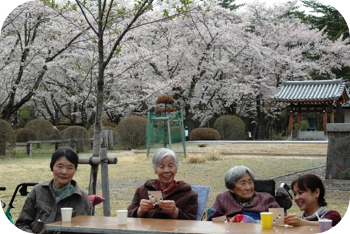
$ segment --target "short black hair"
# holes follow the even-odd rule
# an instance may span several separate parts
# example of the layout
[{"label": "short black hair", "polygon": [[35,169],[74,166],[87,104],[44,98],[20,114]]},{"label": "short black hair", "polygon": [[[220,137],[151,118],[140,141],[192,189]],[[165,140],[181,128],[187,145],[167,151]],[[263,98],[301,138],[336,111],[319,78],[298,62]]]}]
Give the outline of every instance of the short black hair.
[{"label": "short black hair", "polygon": [[53,154],[51,159],[50,166],[51,171],[53,171],[53,167],[55,163],[57,160],[58,159],[62,157],[66,157],[69,161],[75,165],[75,169],[77,169],[78,165],[78,163],[79,159],[77,154],[76,153],[72,148],[68,147],[64,147],[57,149]]}]

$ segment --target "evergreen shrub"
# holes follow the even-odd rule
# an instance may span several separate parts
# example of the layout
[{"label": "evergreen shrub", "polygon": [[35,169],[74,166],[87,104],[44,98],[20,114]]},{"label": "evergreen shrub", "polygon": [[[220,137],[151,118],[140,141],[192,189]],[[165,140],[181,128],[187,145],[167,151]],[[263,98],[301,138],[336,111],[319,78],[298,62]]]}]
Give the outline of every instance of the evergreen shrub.
[{"label": "evergreen shrub", "polygon": [[13,156],[15,153],[16,140],[14,131],[10,123],[4,120],[0,119],[0,156]]},{"label": "evergreen shrub", "polygon": [[118,142],[123,146],[128,149],[136,149],[146,144],[146,131],[147,119],[143,117],[137,116],[129,116],[124,119],[119,123],[117,128]]},{"label": "evergreen shrub", "polygon": [[222,140],[243,140],[247,138],[246,134],[245,133],[245,125],[242,119],[234,115],[226,115],[218,118],[214,123],[214,129],[216,129],[220,134]]},{"label": "evergreen shrub", "polygon": [[102,121],[102,125],[105,127],[108,127],[117,128],[118,125],[116,123],[109,121],[107,120],[109,119],[105,119]]},{"label": "evergreen shrub", "polygon": [[70,126],[61,132],[63,143],[62,145],[65,145],[70,147],[74,149],[78,152],[84,152],[85,149],[88,148],[89,144],[89,135],[87,129],[83,127],[79,126]]},{"label": "evergreen shrub", "polygon": [[41,119],[37,119],[30,121],[26,124],[24,128],[33,130],[34,131],[36,135],[36,139],[40,141],[49,140],[53,140],[60,139],[61,137],[61,135],[59,131],[53,126],[49,120]]},{"label": "evergreen shrub", "polygon": [[218,131],[212,128],[197,128],[193,130],[192,130],[190,134],[189,138],[191,141],[202,140],[220,140],[220,135]]},{"label": "evergreen shrub", "polygon": [[57,125],[56,128],[61,132],[71,126],[69,125]]},{"label": "evergreen shrub", "polygon": [[16,133],[16,141],[18,142],[22,142],[35,141],[37,139],[35,131],[31,129],[27,128],[20,128]]}]

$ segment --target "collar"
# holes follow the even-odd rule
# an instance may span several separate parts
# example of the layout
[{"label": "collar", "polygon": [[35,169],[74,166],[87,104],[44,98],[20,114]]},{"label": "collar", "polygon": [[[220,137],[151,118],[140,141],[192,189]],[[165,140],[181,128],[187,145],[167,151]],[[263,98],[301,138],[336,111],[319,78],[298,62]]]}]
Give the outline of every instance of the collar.
[{"label": "collar", "polygon": [[249,205],[252,201],[253,199],[253,195],[251,198],[246,200],[246,199],[239,198],[236,194],[232,193],[231,194],[233,197],[237,202],[239,204],[243,206]]},{"label": "collar", "polygon": [[309,220],[318,219],[316,215],[316,212],[322,220],[329,210],[326,208],[322,206],[320,207],[310,216],[305,216],[305,211],[303,211],[300,217],[301,218],[307,220]]},{"label": "collar", "polygon": [[174,182],[173,186],[168,189],[163,191],[163,189],[161,188],[159,180],[157,180],[158,191],[159,190],[165,192],[168,194],[172,192],[175,188],[176,186],[177,188],[177,183],[175,179]]}]

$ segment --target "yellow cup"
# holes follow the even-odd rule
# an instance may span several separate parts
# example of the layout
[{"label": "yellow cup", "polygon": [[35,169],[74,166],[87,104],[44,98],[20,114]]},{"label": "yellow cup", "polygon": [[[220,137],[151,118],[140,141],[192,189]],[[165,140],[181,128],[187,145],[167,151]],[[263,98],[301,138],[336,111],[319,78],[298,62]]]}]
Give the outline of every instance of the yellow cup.
[{"label": "yellow cup", "polygon": [[272,212],[261,212],[260,214],[261,218],[262,228],[272,228],[272,224],[273,214]]}]

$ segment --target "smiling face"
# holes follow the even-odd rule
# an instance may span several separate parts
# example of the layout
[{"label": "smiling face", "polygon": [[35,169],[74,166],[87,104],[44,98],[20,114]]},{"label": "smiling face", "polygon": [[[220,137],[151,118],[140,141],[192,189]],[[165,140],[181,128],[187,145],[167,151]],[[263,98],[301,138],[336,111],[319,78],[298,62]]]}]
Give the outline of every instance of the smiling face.
[{"label": "smiling face", "polygon": [[174,182],[174,178],[177,171],[174,160],[172,156],[167,156],[163,158],[161,162],[158,163],[156,169],[155,174],[157,174],[162,189],[165,190],[166,190],[172,186]]},{"label": "smiling face", "polygon": [[319,188],[314,191],[316,192],[311,192],[311,190],[307,189],[308,190],[303,190],[299,189],[298,185],[296,183],[293,188],[294,198],[295,203],[297,204],[300,210],[305,212],[304,214],[305,216],[309,216],[311,215],[319,208],[318,199],[320,192]]},{"label": "smiling face", "polygon": [[75,173],[76,169],[74,164],[70,162],[65,156],[58,158],[53,166],[54,184],[55,189],[60,189],[71,181]]},{"label": "smiling face", "polygon": [[238,197],[242,199],[247,200],[251,198],[254,194],[254,181],[251,176],[247,173],[245,175],[240,178],[236,181],[234,189],[230,189],[230,192],[235,194]]}]

